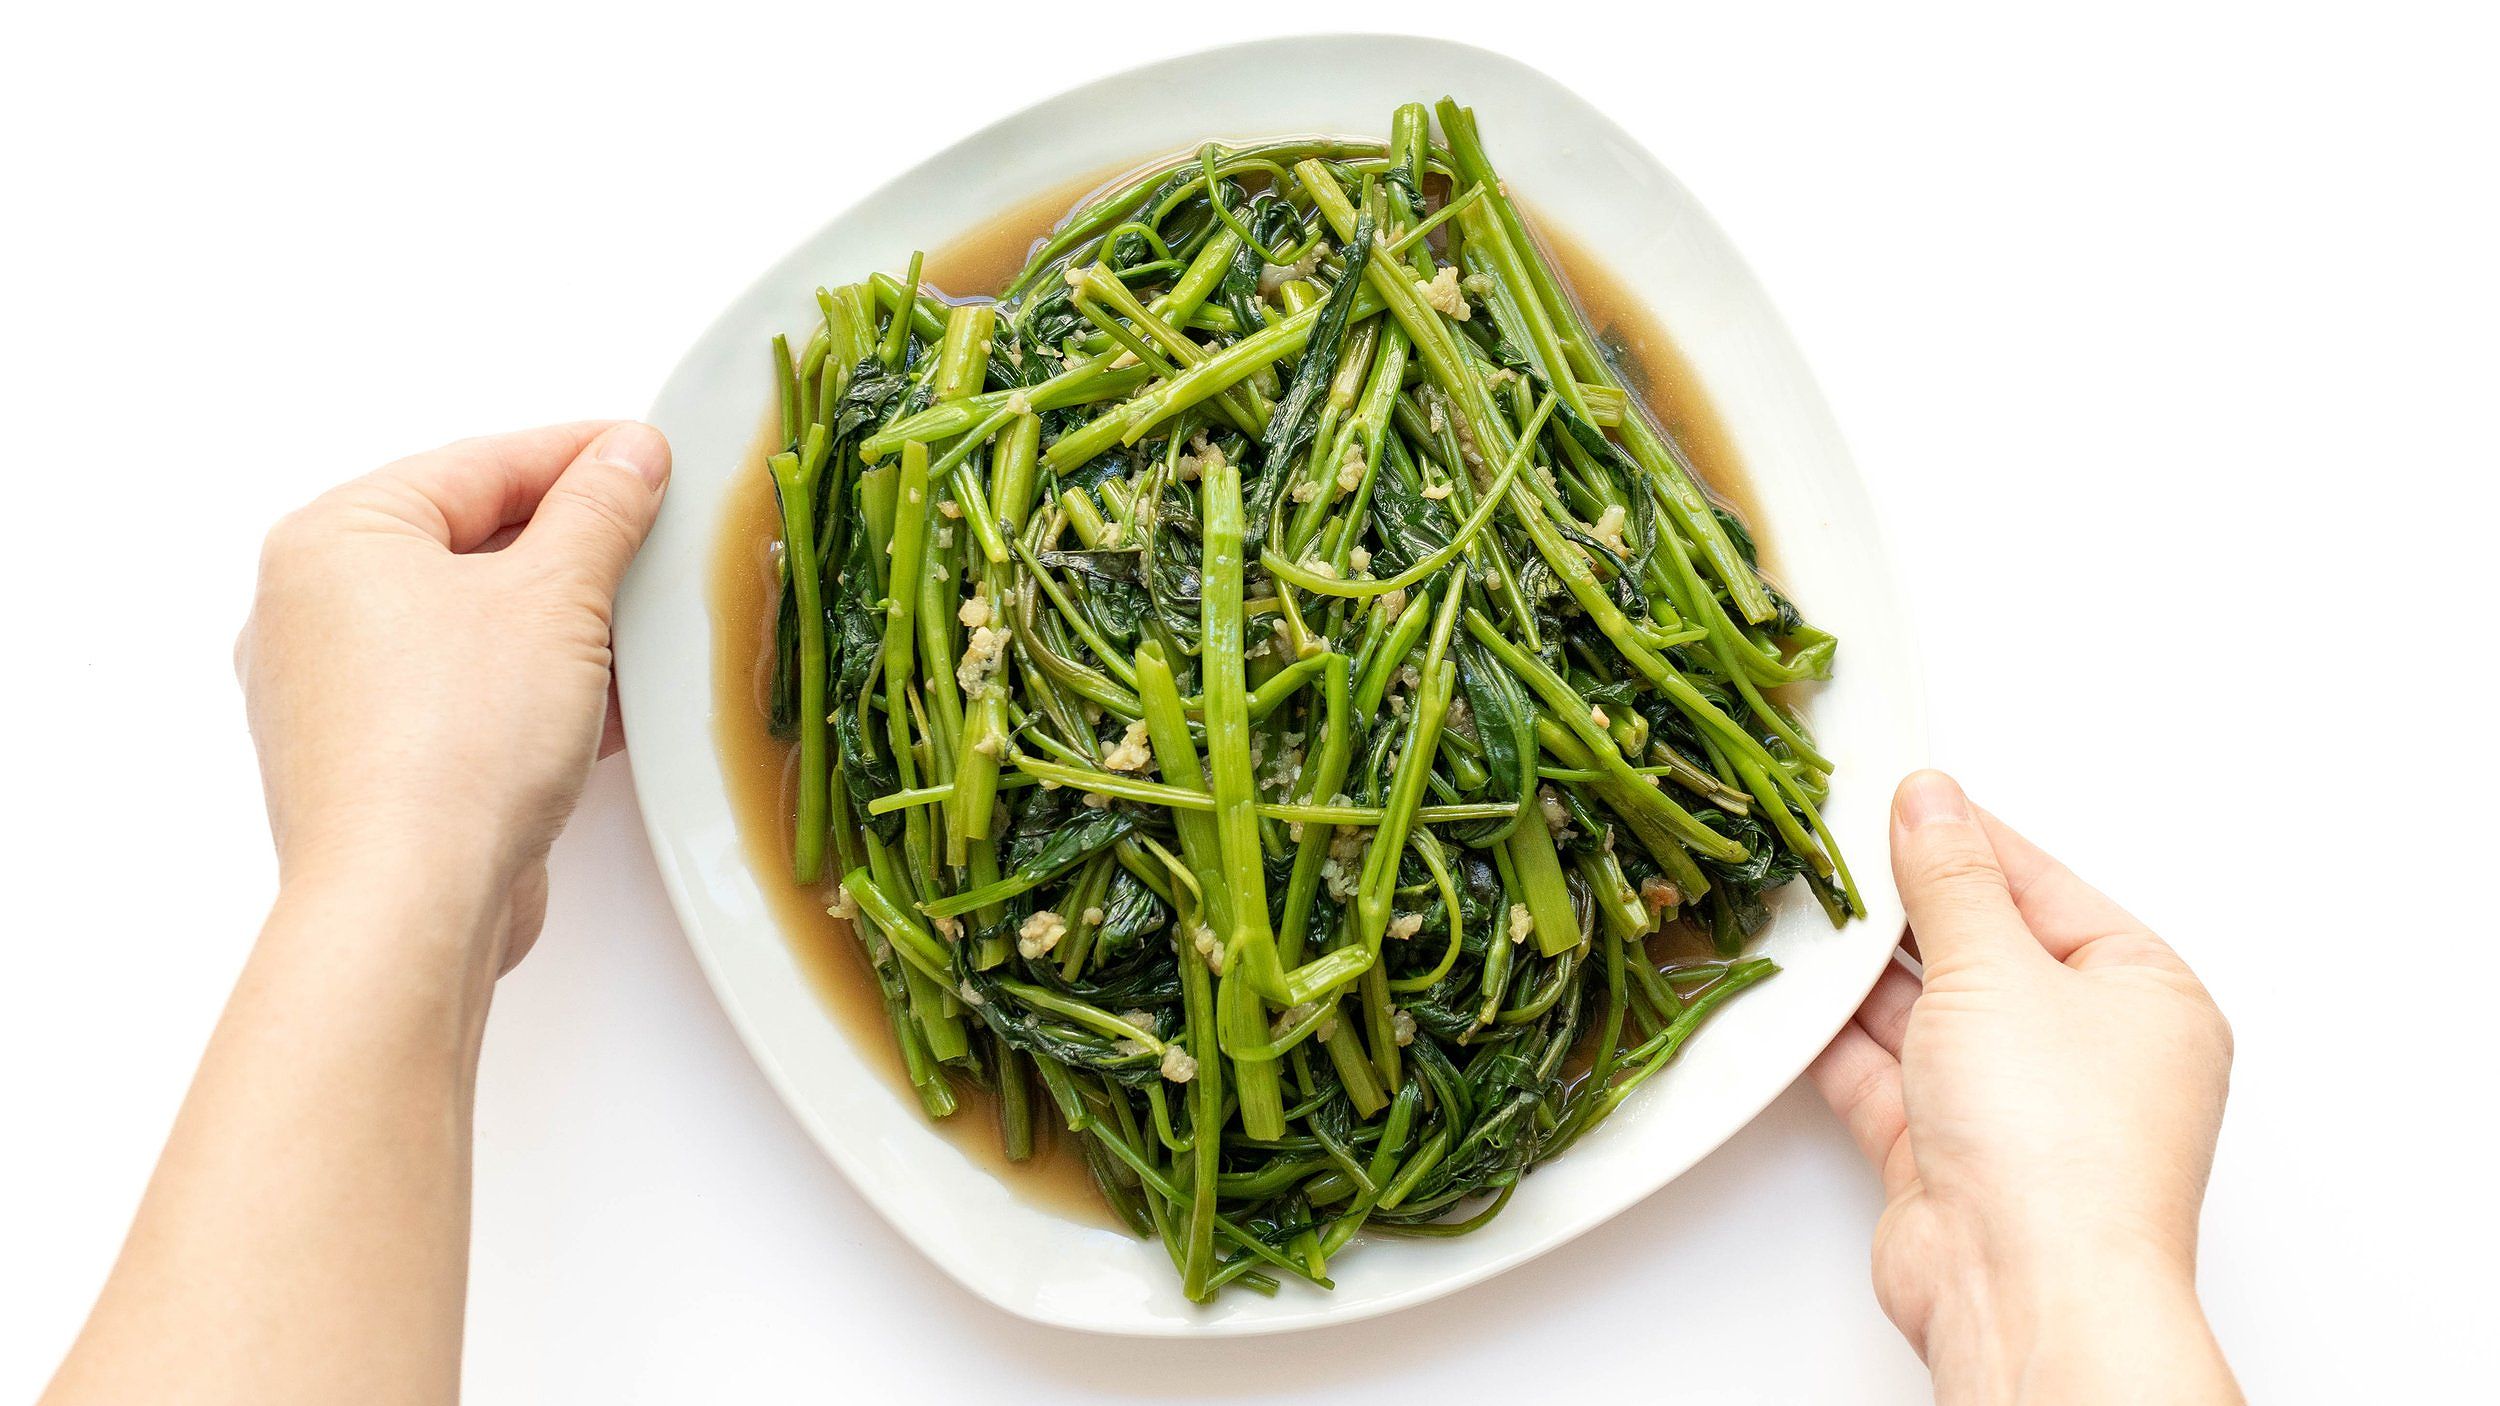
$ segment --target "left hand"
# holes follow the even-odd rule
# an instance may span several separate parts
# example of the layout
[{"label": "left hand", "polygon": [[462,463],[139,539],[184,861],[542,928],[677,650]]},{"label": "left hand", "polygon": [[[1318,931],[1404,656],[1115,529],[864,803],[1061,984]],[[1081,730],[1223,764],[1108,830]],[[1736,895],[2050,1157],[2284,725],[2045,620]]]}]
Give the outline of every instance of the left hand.
[{"label": "left hand", "polygon": [[395,463],[326,493],[273,528],[262,551],[257,595],[235,651],[284,884],[369,884],[386,874],[476,900],[489,973],[519,961],[544,921],[545,858],[600,752],[611,682],[610,624],[615,590],[655,519],[671,468],[670,448],[658,431],[636,422],[583,422],[460,442]]}]

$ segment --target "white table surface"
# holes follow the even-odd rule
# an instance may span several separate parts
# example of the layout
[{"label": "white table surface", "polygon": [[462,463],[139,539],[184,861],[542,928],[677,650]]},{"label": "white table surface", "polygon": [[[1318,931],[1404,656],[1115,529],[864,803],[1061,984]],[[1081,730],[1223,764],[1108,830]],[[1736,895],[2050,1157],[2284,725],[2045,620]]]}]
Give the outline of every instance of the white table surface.
[{"label": "white table surface", "polygon": [[[2236,1024],[2240,1063],[2207,1217],[2203,1283],[2216,1325],[2253,1394],[2272,1401],[2451,1400],[2494,1371],[2488,1010],[2495,977],[2488,662],[2500,301],[2489,20],[2466,5],[2353,7],[2341,20],[2224,4],[1666,6],[1640,20],[1557,22],[1562,6],[1336,6],[1339,24],[1440,27],[1561,75],[1651,144],[1726,224],[1792,322],[1882,503],[1931,667],[1936,752],[1980,797],[2137,908],[2198,964]],[[0,1398],[32,1396],[85,1313],[272,885],[252,762],[227,661],[265,523],[336,478],[461,433],[642,408],[681,347],[751,273],[860,190],[982,122],[1088,75],[1262,29],[1186,6],[1151,24],[1046,22],[982,5],[576,7],[461,1],[354,18],[345,6],[124,6],[13,17],[0,50],[0,373],[7,493],[6,973],[0,991]],[[1561,1390],[1712,1401],[1919,1401],[1925,1376],[1871,1303],[1864,1254],[1878,1195],[1845,1139],[1802,1087],[1673,1187],[1573,1247],[1447,1302],[1341,1331],[1226,1345],[1112,1343],[1023,1325],[957,1291],[869,1214],[773,1099],[705,990],[658,889],[622,762],[605,764],[555,856],[548,934],[500,993],[482,1070],[468,1389],[477,1402],[841,1401],[1011,1391],[1017,1401],[1471,1399]],[[897,45],[934,45],[926,60],[965,76],[944,102],[824,86],[826,75],[893,71]]]}]

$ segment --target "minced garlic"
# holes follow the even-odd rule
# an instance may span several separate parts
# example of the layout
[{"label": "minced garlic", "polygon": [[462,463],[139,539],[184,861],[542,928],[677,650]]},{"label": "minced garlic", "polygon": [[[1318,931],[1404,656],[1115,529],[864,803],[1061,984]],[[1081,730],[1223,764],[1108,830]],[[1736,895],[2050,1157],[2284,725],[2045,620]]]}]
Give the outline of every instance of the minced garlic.
[{"label": "minced garlic", "polygon": [[1279,1014],[1270,1027],[1270,1039],[1281,1039],[1296,1026],[1318,1013],[1319,1007],[1316,1002],[1307,1002],[1289,1007]]},{"label": "minced garlic", "polygon": [[1329,245],[1323,241],[1317,241],[1291,264],[1263,264],[1258,279],[1259,294],[1263,298],[1270,298],[1288,281],[1307,278],[1316,271],[1329,251]]},{"label": "minced garlic", "polygon": [[1678,906],[1681,901],[1680,890],[1673,884],[1661,878],[1653,876],[1643,881],[1640,891],[1641,900],[1654,913]]},{"label": "minced garlic", "polygon": [[1028,961],[1040,958],[1051,952],[1068,930],[1068,925],[1057,912],[1043,908],[1028,917],[1020,927],[1018,935],[1018,950]]},{"label": "minced garlic", "polygon": [[1205,962],[1211,971],[1221,974],[1223,967],[1223,946],[1210,927],[1201,922],[1194,922],[1187,928],[1187,935],[1193,948]]},{"label": "minced garlic", "polygon": [[1222,467],[1227,462],[1221,448],[1209,441],[1204,431],[1199,431],[1189,442],[1188,451],[1179,456],[1174,465],[1179,481],[1187,482],[1199,480],[1207,469]]},{"label": "minced garlic", "polygon": [[1000,666],[1011,637],[1008,631],[983,624],[975,629],[968,642],[957,671],[959,685],[965,694],[977,696],[982,693]]},{"label": "minced garlic", "polygon": [[1106,770],[1118,772],[1139,772],[1152,762],[1148,726],[1142,719],[1128,724],[1119,742],[1103,755],[1103,764]]},{"label": "minced garlic", "polygon": [[1568,807],[1552,786],[1541,786],[1538,793],[1538,803],[1542,817],[1550,832],[1559,837],[1570,832],[1572,816]]},{"label": "minced garlic", "polygon": [[1591,536],[1617,554],[1627,556],[1631,553],[1623,535],[1626,519],[1625,509],[1619,505],[1609,505],[1592,526]]}]

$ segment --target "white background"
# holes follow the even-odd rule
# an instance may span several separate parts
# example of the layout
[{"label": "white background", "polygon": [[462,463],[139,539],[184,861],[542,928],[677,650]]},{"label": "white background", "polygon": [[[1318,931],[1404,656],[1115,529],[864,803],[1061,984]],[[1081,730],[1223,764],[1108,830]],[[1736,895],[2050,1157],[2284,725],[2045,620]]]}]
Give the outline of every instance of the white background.
[{"label": "white background", "polygon": [[[2219,1332],[2253,1394],[2272,1401],[2437,1400],[2492,1379],[2490,1006],[2496,972],[2489,696],[2500,323],[2492,34],[2473,6],[2160,5],[1542,5],[1324,6],[1333,24],[1436,28],[1547,68],[1650,143],[1715,212],[1792,321],[1881,503],[1931,670],[1936,754],[1976,792],[2170,934],[2236,1021],[2241,1057],[2207,1217],[2203,1285]],[[1090,76],[1260,29],[1257,6],[549,6],[57,7],[0,21],[0,584],[8,666],[0,984],[0,1398],[32,1396],[84,1314],[272,885],[251,759],[227,662],[263,526],[331,481],[457,434],[642,408],[684,344],[757,269],[863,190],[994,117]],[[1925,1376],[1871,1303],[1864,1259],[1878,1196],[1845,1139],[1802,1087],[1681,1181],[1586,1240],[1451,1301],[1333,1333],[1213,1346],[1087,1340],[1009,1320],[945,1282],[868,1213],[773,1099],[704,989],[656,884],[622,762],[606,764],[557,854],[548,935],[500,995],[483,1065],[469,1378],[477,1402],[800,1401],[1011,1391],[1018,1400],[1493,1398],[1568,1390],[1709,1401],[1918,1401]]]}]

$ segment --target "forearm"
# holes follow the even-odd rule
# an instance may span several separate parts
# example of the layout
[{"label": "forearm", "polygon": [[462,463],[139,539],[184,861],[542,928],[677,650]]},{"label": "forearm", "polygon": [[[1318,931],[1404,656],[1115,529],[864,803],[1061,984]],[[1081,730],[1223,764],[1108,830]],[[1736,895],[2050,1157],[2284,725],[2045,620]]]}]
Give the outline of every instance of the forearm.
[{"label": "forearm", "polygon": [[2086,1255],[2063,1265],[2014,1269],[1947,1290],[1936,1305],[1924,1348],[1941,1406],[1963,1403],[2235,1403],[2243,1400],[2197,1302],[2191,1267],[2168,1257],[2130,1251]]},{"label": "forearm", "polygon": [[290,877],[218,1025],[112,1276],[46,1401],[450,1402],[456,1398],[469,1210],[469,1159],[475,1066],[506,900],[487,883],[411,862],[372,873]]}]

